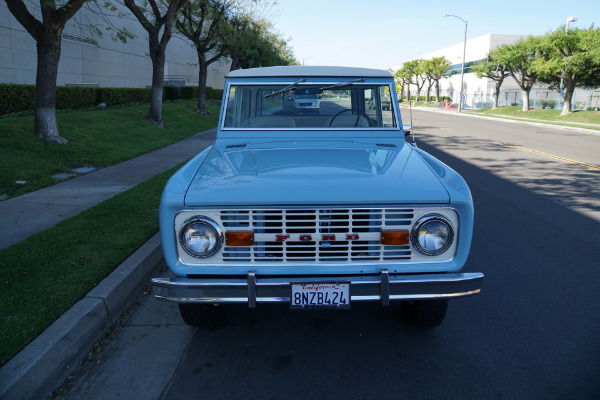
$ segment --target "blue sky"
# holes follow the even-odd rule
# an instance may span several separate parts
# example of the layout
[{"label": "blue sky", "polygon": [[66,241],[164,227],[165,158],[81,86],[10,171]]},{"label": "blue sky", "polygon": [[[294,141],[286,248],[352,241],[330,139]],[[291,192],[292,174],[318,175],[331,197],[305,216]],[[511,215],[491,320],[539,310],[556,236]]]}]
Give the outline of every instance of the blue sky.
[{"label": "blue sky", "polygon": [[429,52],[458,43],[463,43],[464,24],[456,18],[441,16],[445,14],[454,14],[468,21],[467,39],[490,33],[523,34],[541,35],[564,24],[568,16],[577,16],[579,21],[571,23],[571,27],[588,28],[593,24],[600,27],[600,0],[550,0],[452,1],[428,0],[422,1],[378,0],[278,0],[271,18],[282,37],[289,38],[297,60],[308,65],[336,65],[386,69]]}]

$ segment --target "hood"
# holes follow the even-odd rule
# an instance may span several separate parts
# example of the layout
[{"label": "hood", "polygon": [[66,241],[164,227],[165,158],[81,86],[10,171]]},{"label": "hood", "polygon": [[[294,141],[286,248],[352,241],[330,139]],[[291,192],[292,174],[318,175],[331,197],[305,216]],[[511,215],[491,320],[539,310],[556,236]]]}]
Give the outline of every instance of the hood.
[{"label": "hood", "polygon": [[308,147],[296,142],[288,142],[278,147],[248,148],[233,148],[213,147],[196,173],[186,193],[185,205],[194,207],[213,206],[310,205],[376,205],[450,203],[448,192],[420,156],[410,145],[382,145],[349,143],[345,145],[337,143],[333,146]]}]

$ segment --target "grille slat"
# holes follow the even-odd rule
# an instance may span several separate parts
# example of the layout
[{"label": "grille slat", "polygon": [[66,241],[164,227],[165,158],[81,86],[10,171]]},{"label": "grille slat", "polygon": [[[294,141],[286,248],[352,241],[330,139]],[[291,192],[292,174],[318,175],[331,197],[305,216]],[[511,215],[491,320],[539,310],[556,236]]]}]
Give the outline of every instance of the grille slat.
[{"label": "grille slat", "polygon": [[[382,228],[395,227],[406,229],[411,226],[414,216],[413,209],[341,209],[292,209],[270,210],[227,210],[220,213],[222,225],[229,230],[246,230],[251,227],[255,234],[255,242],[253,248],[224,247],[223,262],[306,262],[306,263],[392,260],[405,260],[411,258],[410,246],[381,246],[380,241],[380,232]],[[278,241],[277,235],[284,236],[286,240]]]}]

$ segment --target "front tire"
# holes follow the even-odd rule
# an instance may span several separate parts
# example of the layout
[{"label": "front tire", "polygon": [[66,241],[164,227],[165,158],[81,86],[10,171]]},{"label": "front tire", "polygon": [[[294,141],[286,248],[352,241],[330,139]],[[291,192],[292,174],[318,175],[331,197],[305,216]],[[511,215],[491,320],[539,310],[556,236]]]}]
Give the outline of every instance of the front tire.
[{"label": "front tire", "polygon": [[419,327],[432,328],[440,325],[445,318],[448,307],[448,299],[437,299],[433,300],[406,301],[402,303],[402,309],[405,317],[411,325]]}]

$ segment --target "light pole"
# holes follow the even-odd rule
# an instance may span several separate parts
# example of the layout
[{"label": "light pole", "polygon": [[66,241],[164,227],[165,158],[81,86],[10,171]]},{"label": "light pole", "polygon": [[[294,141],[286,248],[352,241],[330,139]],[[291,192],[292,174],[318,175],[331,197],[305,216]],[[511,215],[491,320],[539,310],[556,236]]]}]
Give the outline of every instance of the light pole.
[{"label": "light pole", "polygon": [[[564,70],[561,71],[560,90],[559,89],[560,93],[561,106],[565,105],[564,104],[564,82],[563,84],[564,78]],[[565,33],[568,33],[569,25],[570,22],[574,22],[578,20],[578,16],[571,16],[567,18],[566,23]]]},{"label": "light pole", "polygon": [[466,48],[467,28],[467,21],[455,15],[444,14],[443,16],[446,17],[454,17],[464,22],[464,37],[463,54],[462,61],[461,80],[460,95],[458,112],[460,113],[462,111],[463,97],[463,85],[464,81],[465,63]]}]

